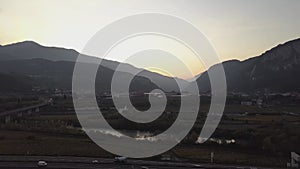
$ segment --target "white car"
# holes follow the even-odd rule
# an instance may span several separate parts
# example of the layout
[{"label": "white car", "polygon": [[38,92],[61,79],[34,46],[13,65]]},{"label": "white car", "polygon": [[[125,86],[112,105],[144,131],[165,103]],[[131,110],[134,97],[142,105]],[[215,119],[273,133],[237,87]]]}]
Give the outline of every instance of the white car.
[{"label": "white car", "polygon": [[127,157],[115,157],[115,162],[118,162],[125,163],[127,159]]},{"label": "white car", "polygon": [[98,164],[100,162],[97,160],[93,160],[92,163],[94,164]]},{"label": "white car", "polygon": [[47,162],[40,160],[40,162],[39,160],[37,164],[38,166],[39,167],[46,167],[48,165]]}]

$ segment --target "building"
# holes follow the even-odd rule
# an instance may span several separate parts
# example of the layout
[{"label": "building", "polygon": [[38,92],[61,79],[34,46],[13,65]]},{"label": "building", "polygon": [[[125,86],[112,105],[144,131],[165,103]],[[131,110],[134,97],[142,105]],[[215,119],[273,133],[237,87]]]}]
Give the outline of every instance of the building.
[{"label": "building", "polygon": [[299,163],[300,159],[300,156],[294,152],[291,152],[291,161],[287,163],[287,167],[292,168],[299,168],[300,167]]},{"label": "building", "polygon": [[243,101],[242,100],[241,105],[250,106],[253,104],[251,101]]}]

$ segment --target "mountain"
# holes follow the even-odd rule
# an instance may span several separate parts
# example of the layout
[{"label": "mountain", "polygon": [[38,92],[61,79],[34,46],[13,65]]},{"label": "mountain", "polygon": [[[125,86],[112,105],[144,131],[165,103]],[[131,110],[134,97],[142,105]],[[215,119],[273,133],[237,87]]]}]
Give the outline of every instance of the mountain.
[{"label": "mountain", "polygon": [[[76,50],[62,48],[52,47],[46,47],[32,41],[26,41],[17,43],[3,46],[0,47],[0,62],[3,62],[3,64],[9,64],[14,67],[8,69],[12,72],[19,72],[13,69],[22,69],[22,65],[21,63],[29,65],[33,64],[37,64],[37,59],[42,59],[47,60],[53,62],[48,62],[49,64],[54,62],[59,64],[65,63],[67,67],[73,62],[75,62],[79,54]],[[111,70],[115,70],[121,64],[122,68],[126,68],[126,72],[134,72],[141,71],[137,76],[143,77],[149,80],[154,83],[162,89],[166,91],[179,91],[179,89],[174,78],[169,77],[161,75],[157,73],[151,72],[143,69],[137,68],[129,64],[125,63],[121,63],[114,61],[106,60],[97,58],[98,61],[101,60],[101,64],[102,66]],[[24,65],[23,69],[25,72],[32,71],[38,71],[25,65]],[[188,86],[188,82],[182,79],[177,78],[178,81],[185,86]],[[54,70],[50,68],[46,65],[42,65],[49,68],[49,70],[43,70],[42,67],[40,71],[44,72],[47,71],[53,71],[52,74],[59,70]],[[18,64],[18,67],[14,66],[13,62],[14,63]],[[3,67],[0,72],[5,71]],[[90,55],[85,57],[91,57]],[[42,62],[45,64],[46,61]]]},{"label": "mountain", "polygon": [[[300,39],[296,39],[277,46],[259,56],[242,61],[236,60],[227,61],[222,63],[225,71],[228,90],[230,92],[244,92],[248,93],[255,92],[300,92],[300,59]],[[27,41],[8,45],[0,46],[0,72],[2,76],[0,78],[12,83],[16,79],[14,76],[26,77],[32,79],[31,83],[23,81],[25,86],[39,86],[45,88],[61,88],[70,89],[71,87],[73,69],[79,53],[74,50],[70,49],[43,46],[31,41]],[[96,82],[96,87],[98,91],[109,91],[111,79],[116,68],[121,65],[124,68],[121,73],[123,78],[132,76],[131,72],[141,71],[135,78],[131,86],[131,91],[150,91],[155,88],[160,88],[166,91],[178,91],[178,87],[175,79],[188,86],[188,82],[184,80],[168,77],[152,72],[138,68],[126,63],[121,63],[103,59],[98,71]],[[210,84],[207,72],[203,72],[197,79],[198,84],[201,92],[205,92],[210,91]],[[95,57],[87,56],[86,57],[95,59],[95,61],[101,60]],[[214,69],[217,65],[210,67],[210,70]]]},{"label": "mountain", "polygon": [[3,92],[27,92],[31,91],[31,90],[33,86],[31,79],[25,76],[18,75],[12,74],[6,74],[0,73],[0,77],[1,81],[0,86],[0,91]]},{"label": "mountain", "polygon": [[[292,92],[294,91],[299,92],[300,90],[300,46],[300,39],[296,39],[283,44],[281,44],[264,53],[259,56],[255,57],[242,61],[235,60],[227,61],[222,63],[225,71],[228,91],[231,92],[235,91],[238,92]],[[207,72],[204,72],[197,80],[199,87],[202,92],[210,91],[210,84],[208,74]],[[216,65],[209,68],[214,69]]]},{"label": "mountain", "polygon": [[23,41],[25,42],[20,42],[12,44],[6,45],[0,47],[0,60],[15,60],[34,59],[38,58],[41,59],[45,59],[53,61],[76,61],[77,57],[79,53],[74,50],[70,49],[61,48],[53,47],[46,47],[32,41]]},{"label": "mountain", "polygon": [[[32,85],[37,86],[40,88],[48,89],[52,89],[56,88],[70,90],[72,86],[72,79],[75,62],[65,61],[52,61],[44,59],[30,59],[26,60],[8,60],[0,62],[0,72],[3,74],[11,74],[24,76],[32,79]],[[100,66],[97,74],[95,87],[98,92],[103,92],[110,91],[110,85],[112,77],[115,71],[102,66]],[[131,91],[139,91],[148,92],[158,87],[148,79],[140,76],[136,76],[133,80],[131,87]],[[133,75],[125,72],[120,72],[122,77],[128,77]],[[125,92],[124,90],[119,92]],[[84,64],[89,64],[87,63],[81,63]],[[91,66],[90,64],[86,66]]]}]

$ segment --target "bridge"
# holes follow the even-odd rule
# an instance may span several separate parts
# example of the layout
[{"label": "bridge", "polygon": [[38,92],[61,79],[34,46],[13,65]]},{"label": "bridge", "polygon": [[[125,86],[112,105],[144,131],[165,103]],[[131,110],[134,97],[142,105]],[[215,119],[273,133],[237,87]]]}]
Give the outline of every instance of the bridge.
[{"label": "bridge", "polygon": [[29,116],[33,114],[31,113],[36,113],[40,111],[40,108],[45,106],[48,105],[48,102],[43,102],[45,103],[42,103],[30,106],[20,108],[3,112],[0,112],[0,123],[8,123],[12,120],[16,118],[19,118],[25,116]]}]

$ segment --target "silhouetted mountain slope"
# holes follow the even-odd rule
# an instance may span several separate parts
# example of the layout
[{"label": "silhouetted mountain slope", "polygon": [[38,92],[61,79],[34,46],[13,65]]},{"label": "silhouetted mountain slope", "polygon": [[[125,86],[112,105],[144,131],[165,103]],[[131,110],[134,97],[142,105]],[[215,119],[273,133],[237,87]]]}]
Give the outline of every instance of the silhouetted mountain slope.
[{"label": "silhouetted mountain slope", "polygon": [[[73,71],[75,63],[67,61],[53,61],[42,59],[29,59],[27,60],[12,60],[4,61],[0,62],[0,72],[8,74],[11,73],[20,74],[31,78],[35,82],[34,84],[42,88],[52,88],[71,89],[72,85],[72,81]],[[99,92],[110,91],[110,85],[111,81],[114,71],[105,67],[100,66],[98,70],[96,81],[96,90]],[[148,92],[158,87],[149,80],[147,78],[136,76],[133,81],[131,87],[131,91],[146,91]],[[126,77],[130,76],[130,73],[120,72],[122,77]],[[87,62],[82,64],[88,64]]]},{"label": "silhouetted mountain slope", "polygon": [[0,47],[0,60],[14,60],[18,59],[22,60],[27,59],[37,59],[35,58],[45,59],[53,61],[75,61],[79,53],[75,51],[75,50],[62,48],[52,47],[48,47],[42,46],[35,42],[31,41],[23,41],[25,42],[20,42],[3,46]]},{"label": "silhouetted mountain slope", "polygon": [[[298,78],[300,74],[300,38],[275,47],[259,56],[242,61],[234,60],[223,62],[224,69],[225,69],[228,91],[246,92],[263,91],[285,92],[292,91],[300,91],[300,79]],[[43,87],[56,88],[70,88],[74,64],[79,52],[70,49],[47,47],[42,46],[34,42],[27,41],[10,45],[0,46],[0,72],[8,74],[14,73],[30,77],[39,85]],[[106,60],[102,60],[101,73],[97,77],[96,85],[98,91],[106,91],[110,89],[110,84],[112,75],[116,67],[120,64],[129,72],[138,70],[142,70],[139,76],[144,76],[148,78],[136,77],[132,86],[134,90],[148,90],[159,87],[167,91],[179,90],[174,78],[166,77],[159,74],[136,68],[129,64]],[[202,92],[211,90],[207,72],[203,72],[197,81]],[[131,75],[124,72],[124,77]],[[188,84],[187,82],[180,79],[183,83]],[[214,69],[214,65],[209,69]]]},{"label": "silhouetted mountain slope", "polygon": [[[245,92],[258,91],[282,91],[280,92],[289,91],[299,91],[299,86],[300,82],[298,78],[300,74],[299,68],[300,50],[300,40],[298,39],[278,46],[257,57],[251,58],[247,60],[241,62],[236,60],[224,62],[223,64],[225,71],[227,81],[228,91],[241,91]],[[204,73],[197,81],[201,87],[202,91],[209,90],[209,83],[207,73]],[[213,69],[214,67],[210,68]]]},{"label": "silhouetted mountain slope", "polygon": [[[225,71],[227,83],[228,91],[237,91],[246,92],[263,91],[283,92],[300,91],[300,38],[275,47],[259,56],[242,61],[233,60],[224,62],[223,65]],[[202,92],[210,90],[210,85],[208,75],[205,71],[197,80],[198,84]],[[213,65],[210,69],[214,69]]]},{"label": "silhouetted mountain slope", "polygon": [[[30,41],[25,41],[17,43],[3,46],[0,47],[0,61],[19,60],[43,59],[51,61],[64,61],[75,62],[79,54],[79,53],[74,50],[62,48],[52,47],[46,47],[34,42]],[[138,76],[143,76],[147,78],[156,84],[162,89],[166,91],[178,91],[178,87],[174,79],[169,77],[163,76],[157,73],[152,72],[145,70],[137,68],[129,64],[116,62],[117,61],[102,60],[101,65],[114,71],[118,65],[122,63],[122,66],[126,68],[127,72],[131,72],[142,71]],[[188,82],[184,80],[177,78],[179,81],[187,86]],[[53,71],[54,74],[56,70],[42,70],[43,72],[48,71]],[[28,64],[30,63],[25,62]],[[31,64],[37,64],[36,63]],[[88,57],[90,56],[85,56]],[[33,71],[35,70],[30,70]]]},{"label": "silhouetted mountain slope", "polygon": [[31,79],[25,76],[18,75],[14,74],[6,74],[0,73],[0,77],[1,81],[0,86],[0,91],[3,92],[26,92],[31,91],[32,87],[33,80],[32,82]]}]

